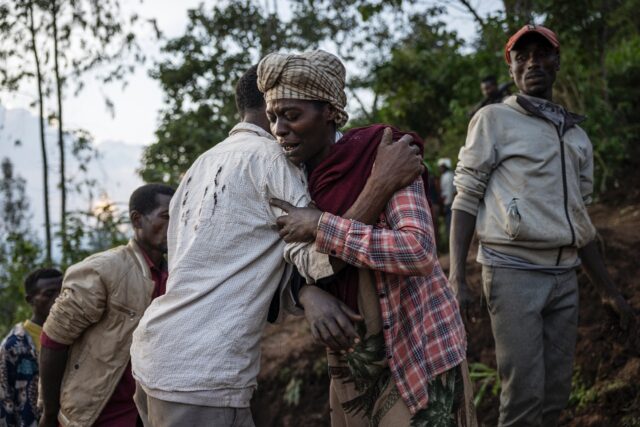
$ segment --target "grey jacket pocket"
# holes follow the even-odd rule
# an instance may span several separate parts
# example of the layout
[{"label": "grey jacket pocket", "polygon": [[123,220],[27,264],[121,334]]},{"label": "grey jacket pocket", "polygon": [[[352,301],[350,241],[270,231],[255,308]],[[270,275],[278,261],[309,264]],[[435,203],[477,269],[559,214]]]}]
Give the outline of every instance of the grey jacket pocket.
[{"label": "grey jacket pocket", "polygon": [[508,235],[510,240],[515,240],[518,236],[520,232],[521,220],[521,216],[517,204],[517,198],[513,198],[507,207],[507,214],[506,231]]}]

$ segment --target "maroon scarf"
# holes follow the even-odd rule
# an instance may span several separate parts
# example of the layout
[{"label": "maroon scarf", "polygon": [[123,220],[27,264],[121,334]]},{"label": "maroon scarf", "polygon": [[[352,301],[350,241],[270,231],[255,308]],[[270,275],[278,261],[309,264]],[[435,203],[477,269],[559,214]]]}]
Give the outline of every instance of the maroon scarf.
[{"label": "maroon scarf", "polygon": [[[363,189],[372,169],[385,127],[390,127],[393,131],[393,140],[396,141],[406,134],[413,136],[415,144],[419,146],[421,155],[423,152],[423,141],[418,135],[412,132],[402,132],[388,125],[376,124],[366,127],[353,129],[345,133],[343,137],[332,146],[329,154],[312,172],[309,177],[309,189],[312,199],[320,210],[336,215],[341,216],[349,209],[356,200]],[[355,267],[349,266],[333,277],[334,281],[326,287],[328,291],[344,302],[353,309],[357,310],[357,295],[358,273]],[[425,168],[423,177],[426,193],[428,184],[428,176]]]}]

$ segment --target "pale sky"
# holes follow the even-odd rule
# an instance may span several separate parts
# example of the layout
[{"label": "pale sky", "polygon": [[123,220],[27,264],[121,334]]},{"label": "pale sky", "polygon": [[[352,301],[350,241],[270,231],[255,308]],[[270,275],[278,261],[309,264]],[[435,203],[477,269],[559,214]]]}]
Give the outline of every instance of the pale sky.
[{"label": "pale sky", "polygon": [[[158,123],[158,114],[163,102],[163,95],[158,83],[147,75],[149,67],[159,55],[159,43],[153,40],[151,35],[141,34],[139,42],[150,59],[147,65],[138,67],[135,73],[127,78],[128,84],[124,91],[119,83],[103,86],[90,74],[85,77],[85,89],[75,98],[68,90],[63,105],[67,129],[82,128],[88,130],[95,138],[98,145],[110,141],[116,141],[137,145],[146,145],[154,141],[154,132]],[[125,10],[134,10],[142,17],[154,17],[167,38],[183,35],[187,22],[187,9],[197,7],[201,0],[146,0],[142,3],[132,0],[123,2]],[[473,39],[477,30],[471,16],[463,10],[457,1],[433,2],[447,5],[447,12],[446,20],[450,28],[456,30],[460,36],[469,41]],[[0,92],[0,103],[9,109],[25,108],[36,114],[36,109],[28,106],[33,99],[29,94],[34,93],[31,88],[23,88],[19,94],[9,94]],[[501,4],[498,0],[476,1],[479,13],[483,15],[498,8]],[[103,93],[108,93],[115,106],[115,116],[111,116],[103,101]],[[219,2],[213,0],[203,1],[207,5],[213,5]],[[50,101],[50,108],[55,105]]]}]

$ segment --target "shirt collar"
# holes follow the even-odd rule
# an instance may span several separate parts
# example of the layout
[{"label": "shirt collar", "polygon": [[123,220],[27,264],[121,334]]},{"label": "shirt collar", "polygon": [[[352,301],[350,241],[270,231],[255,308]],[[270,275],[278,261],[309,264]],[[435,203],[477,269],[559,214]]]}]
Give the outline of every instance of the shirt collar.
[{"label": "shirt collar", "polygon": [[254,124],[247,122],[240,122],[235,125],[229,133],[229,135],[233,135],[240,132],[249,132],[257,134],[259,136],[275,140],[272,134],[266,131],[260,127]]},{"label": "shirt collar", "polygon": [[147,264],[151,270],[156,270],[161,272],[163,271],[162,266],[156,266],[147,254],[145,250],[139,245],[138,246]]}]

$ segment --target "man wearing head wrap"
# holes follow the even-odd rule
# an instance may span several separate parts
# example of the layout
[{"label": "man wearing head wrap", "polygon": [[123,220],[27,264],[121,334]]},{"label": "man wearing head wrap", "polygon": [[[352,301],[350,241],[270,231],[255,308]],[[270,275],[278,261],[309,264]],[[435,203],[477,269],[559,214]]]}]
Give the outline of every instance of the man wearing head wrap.
[{"label": "man wearing head wrap", "polygon": [[606,300],[620,316],[621,326],[626,328],[633,314],[608,275],[594,240],[596,233],[586,209],[593,189],[593,167],[592,146],[586,134],[578,125],[585,118],[569,112],[552,101],[552,89],[560,63],[560,46],[556,33],[542,26],[526,25],[511,37],[505,47],[505,58],[519,93],[506,99],[503,103],[490,105],[479,110],[470,122],[465,146],[461,149],[454,180],[458,192],[453,203],[450,282],[456,287],[463,310],[470,300],[465,278],[465,261],[475,228],[480,242],[477,261],[482,264],[483,290],[486,298],[496,345],[496,358],[502,385],[499,426],[555,426],[569,398],[578,316],[578,289],[575,269],[582,263]]},{"label": "man wearing head wrap", "polygon": [[[470,390],[465,362],[466,338],[454,294],[437,260],[433,228],[426,193],[426,173],[390,195],[388,199],[367,202],[365,182],[377,169],[376,153],[394,149],[399,142],[412,140],[419,149],[418,163],[422,161],[422,142],[417,135],[381,125],[350,130],[342,136],[335,131],[346,123],[345,69],[338,57],[320,50],[297,55],[270,54],[259,63],[258,84],[265,97],[271,129],[291,162],[307,167],[310,195],[317,207],[297,208],[277,199],[271,202],[289,214],[278,218],[280,234],[288,244],[285,252],[309,283],[299,289],[299,298],[314,336],[329,347],[331,423],[333,427],[388,426],[474,425],[473,409],[464,392]],[[312,264],[304,261],[312,260],[318,253],[330,255],[337,274],[319,281]],[[288,253],[294,242],[314,241],[315,252],[304,258],[291,259]],[[337,303],[341,311],[328,311],[326,306]]]},{"label": "man wearing head wrap", "polygon": [[[287,308],[286,293],[280,291],[288,281],[291,271],[283,259],[284,244],[278,236],[275,220],[281,211],[268,206],[269,197],[283,199],[294,205],[306,206],[310,201],[304,172],[289,161],[270,133],[262,94],[257,88],[255,65],[241,77],[236,87],[236,99],[238,110],[243,120],[232,129],[228,138],[199,157],[186,173],[173,199],[167,235],[168,245],[169,277],[166,294],[147,309],[134,333],[131,354],[133,373],[137,382],[136,403],[146,427],[193,426],[240,427],[253,426],[249,403],[255,389],[260,357],[260,341],[272,299]],[[398,145],[396,152],[380,152],[380,172],[366,184],[374,190],[368,193],[373,199],[390,197],[387,193],[415,178],[421,170],[409,145]],[[318,270],[333,273],[327,257],[314,264]],[[382,193],[376,189],[383,180],[390,188]],[[304,244],[289,252],[295,260]]]}]

